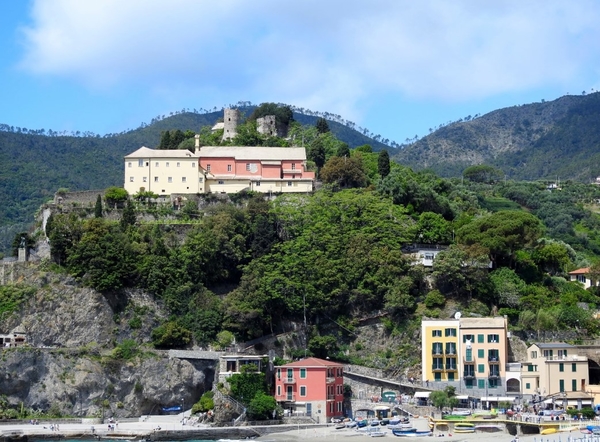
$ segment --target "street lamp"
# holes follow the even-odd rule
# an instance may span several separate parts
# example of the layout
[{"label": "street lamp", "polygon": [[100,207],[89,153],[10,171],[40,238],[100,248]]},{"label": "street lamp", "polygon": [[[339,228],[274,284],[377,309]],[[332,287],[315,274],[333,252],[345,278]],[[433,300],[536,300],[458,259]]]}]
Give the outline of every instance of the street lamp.
[{"label": "street lamp", "polygon": [[184,402],[184,398],[181,399],[182,405],[182,415],[184,419],[185,417],[185,413]]}]

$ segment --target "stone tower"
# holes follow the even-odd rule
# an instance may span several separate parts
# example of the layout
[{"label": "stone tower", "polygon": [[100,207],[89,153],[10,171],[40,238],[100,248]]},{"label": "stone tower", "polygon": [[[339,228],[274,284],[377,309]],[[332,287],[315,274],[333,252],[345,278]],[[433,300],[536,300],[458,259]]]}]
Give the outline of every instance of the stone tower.
[{"label": "stone tower", "polygon": [[228,108],[224,110],[224,125],[223,140],[230,139],[234,138],[237,134],[236,130],[239,123],[240,117],[240,112],[236,109],[230,109]]}]

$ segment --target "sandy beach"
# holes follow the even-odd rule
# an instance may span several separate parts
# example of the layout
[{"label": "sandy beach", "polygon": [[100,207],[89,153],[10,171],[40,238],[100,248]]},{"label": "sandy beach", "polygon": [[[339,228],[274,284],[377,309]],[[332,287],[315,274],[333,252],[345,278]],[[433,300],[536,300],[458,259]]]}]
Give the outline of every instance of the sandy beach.
[{"label": "sandy beach", "polygon": [[[46,422],[38,425],[22,424],[1,424],[0,430],[3,437],[17,437],[26,436],[31,439],[44,439],[73,438],[90,439],[94,438],[120,440],[132,439],[173,440],[199,439],[214,440],[225,439],[223,433],[228,431],[227,427],[212,428],[208,426],[182,425],[181,419],[176,416],[158,416],[132,422],[120,422],[113,431],[108,429],[108,424],[95,425],[76,423],[60,424],[58,431],[50,429],[50,423]],[[319,425],[246,427],[234,427],[238,429],[252,430],[239,439],[257,436],[255,440],[281,442],[307,440],[334,440],[358,442],[365,442],[373,439],[367,432],[349,428],[337,429],[329,423],[329,426]],[[510,442],[515,438],[506,432],[490,433],[452,434],[436,431],[432,437],[414,437],[410,440],[428,440],[462,442],[468,442],[477,440]],[[585,435],[577,431],[569,433],[558,433],[546,436],[535,435],[519,436],[519,442],[550,442],[567,441],[569,437],[582,439]],[[428,422],[426,418],[413,419],[413,425],[419,430],[428,430]],[[385,439],[396,439],[391,430],[381,426],[380,430],[386,432]],[[239,438],[229,437],[233,441]]]}]

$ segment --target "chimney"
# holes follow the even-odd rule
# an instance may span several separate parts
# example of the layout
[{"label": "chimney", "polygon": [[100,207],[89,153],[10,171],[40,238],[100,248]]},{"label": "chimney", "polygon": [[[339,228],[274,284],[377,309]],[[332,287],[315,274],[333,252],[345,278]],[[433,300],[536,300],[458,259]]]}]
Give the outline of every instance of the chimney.
[{"label": "chimney", "polygon": [[195,136],[195,153],[198,154],[199,154],[200,150],[200,136],[201,135],[197,134]]}]

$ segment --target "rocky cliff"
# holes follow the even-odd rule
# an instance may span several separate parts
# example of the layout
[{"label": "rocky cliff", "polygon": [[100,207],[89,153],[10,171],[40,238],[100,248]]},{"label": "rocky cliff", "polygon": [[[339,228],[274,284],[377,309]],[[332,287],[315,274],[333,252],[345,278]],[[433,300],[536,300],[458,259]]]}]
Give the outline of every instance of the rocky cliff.
[{"label": "rocky cliff", "polygon": [[[3,349],[0,364],[0,390],[9,403],[46,411],[50,409],[64,414],[90,416],[112,415],[120,417],[137,416],[158,411],[161,406],[185,405],[189,407],[196,402],[204,391],[212,388],[217,362],[213,360],[186,360],[169,357],[168,353],[155,350],[149,344],[151,331],[165,315],[164,307],[142,291],[134,290],[103,294],[81,286],[71,277],[50,272],[41,265],[29,263],[12,263],[9,268],[4,268],[5,283],[23,287],[30,287],[33,294],[14,312],[0,316],[0,333],[22,332],[26,335],[27,346]],[[112,350],[126,340],[136,341],[134,355],[126,358],[116,357]]]}]

